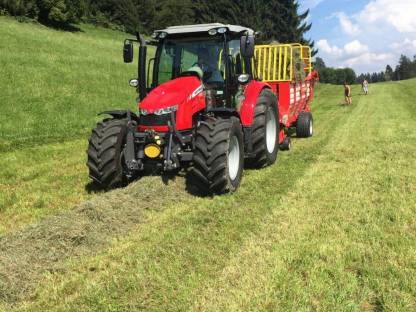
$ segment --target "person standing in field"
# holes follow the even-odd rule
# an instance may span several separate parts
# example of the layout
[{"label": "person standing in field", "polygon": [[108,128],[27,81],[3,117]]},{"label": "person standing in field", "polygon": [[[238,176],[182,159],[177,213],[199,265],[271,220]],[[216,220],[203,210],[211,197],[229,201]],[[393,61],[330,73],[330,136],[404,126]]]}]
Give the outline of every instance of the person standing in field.
[{"label": "person standing in field", "polygon": [[367,80],[365,79],[363,82],[363,90],[365,95],[368,95],[368,85],[369,85]]},{"label": "person standing in field", "polygon": [[345,80],[344,85],[344,89],[345,101],[345,105],[350,105],[352,104],[351,87]]}]

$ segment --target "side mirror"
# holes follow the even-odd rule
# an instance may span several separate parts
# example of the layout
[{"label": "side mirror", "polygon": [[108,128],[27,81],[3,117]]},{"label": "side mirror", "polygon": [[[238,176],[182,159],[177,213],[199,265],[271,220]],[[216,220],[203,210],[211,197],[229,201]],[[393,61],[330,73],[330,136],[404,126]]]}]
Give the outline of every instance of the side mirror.
[{"label": "side mirror", "polygon": [[124,43],[123,52],[123,58],[125,63],[131,63],[133,60],[133,52],[134,54],[133,47],[133,43],[130,41],[126,40]]},{"label": "side mirror", "polygon": [[255,41],[254,36],[250,35],[245,35],[241,37],[240,41],[240,45],[241,55],[246,58],[250,58],[254,56]]}]

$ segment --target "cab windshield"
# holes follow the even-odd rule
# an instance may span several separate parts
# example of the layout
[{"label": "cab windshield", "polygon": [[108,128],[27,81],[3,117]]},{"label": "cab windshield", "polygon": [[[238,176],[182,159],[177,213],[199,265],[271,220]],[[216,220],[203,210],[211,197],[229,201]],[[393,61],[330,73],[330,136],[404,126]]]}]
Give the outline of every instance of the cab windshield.
[{"label": "cab windshield", "polygon": [[159,48],[158,55],[158,64],[156,64],[156,79],[155,84],[158,85],[175,78],[185,72],[195,72],[202,78],[204,83],[224,84],[226,65],[225,67],[224,47],[224,42],[221,38],[203,39],[197,39],[166,39]]}]

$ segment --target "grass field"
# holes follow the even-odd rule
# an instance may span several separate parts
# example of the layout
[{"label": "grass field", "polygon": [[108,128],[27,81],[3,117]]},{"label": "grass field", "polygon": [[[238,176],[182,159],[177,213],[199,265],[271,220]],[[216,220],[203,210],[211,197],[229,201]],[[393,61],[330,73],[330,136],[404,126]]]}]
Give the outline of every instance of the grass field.
[{"label": "grass field", "polygon": [[0,126],[1,139],[0,204],[0,310],[9,311],[182,311],[186,310],[207,311],[414,311],[416,307],[416,142],[415,114],[416,80],[372,85],[369,96],[361,96],[358,87],[353,87],[353,107],[341,107],[343,88],[339,86],[319,85],[312,109],[315,122],[315,136],[306,140],[294,140],[293,151],[280,153],[276,164],[266,169],[246,171],[241,188],[236,194],[209,198],[195,197],[186,192],[184,178],[180,176],[167,182],[158,177],[146,177],[125,188],[106,193],[89,192],[84,150],[89,131],[96,119],[95,113],[113,105],[133,107],[134,94],[125,83],[135,70],[121,63],[120,46],[123,34],[86,27],[80,33],[64,33],[0,18],[1,105]]},{"label": "grass field", "polygon": [[0,17],[0,104],[2,113],[0,115],[0,160],[3,166],[0,172],[0,234],[18,229],[21,225],[30,223],[56,211],[70,208],[76,203],[91,197],[85,186],[88,181],[85,172],[85,159],[86,139],[98,119],[97,113],[108,109],[127,108],[135,109],[136,92],[128,86],[128,80],[137,75],[136,66],[122,64],[122,44],[127,34],[114,31],[98,29],[87,25],[81,25],[81,31],[72,33],[52,30],[41,26],[28,23],[19,23],[10,18]]}]

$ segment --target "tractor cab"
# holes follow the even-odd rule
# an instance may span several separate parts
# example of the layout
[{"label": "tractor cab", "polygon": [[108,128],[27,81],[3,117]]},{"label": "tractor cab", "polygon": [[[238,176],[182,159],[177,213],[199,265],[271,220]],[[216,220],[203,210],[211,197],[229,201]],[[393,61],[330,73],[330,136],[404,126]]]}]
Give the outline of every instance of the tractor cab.
[{"label": "tractor cab", "polygon": [[[140,97],[140,110],[146,114],[154,108],[158,109],[167,108],[160,106],[161,102],[165,102],[163,98],[175,97],[174,106],[179,105],[194,92],[204,91],[207,109],[218,109],[223,108],[234,109],[239,106],[240,85],[248,82],[252,76],[251,59],[254,52],[254,31],[244,27],[215,23],[209,24],[167,27],[169,28],[157,30],[153,33],[151,41],[146,42],[139,36],[138,40],[141,44],[139,58],[139,78],[131,80],[130,85],[137,87]],[[132,40],[126,40],[124,50],[125,62],[132,62]],[[147,45],[152,45],[157,48],[153,58],[147,59]],[[186,86],[197,86],[190,91]]]}]

